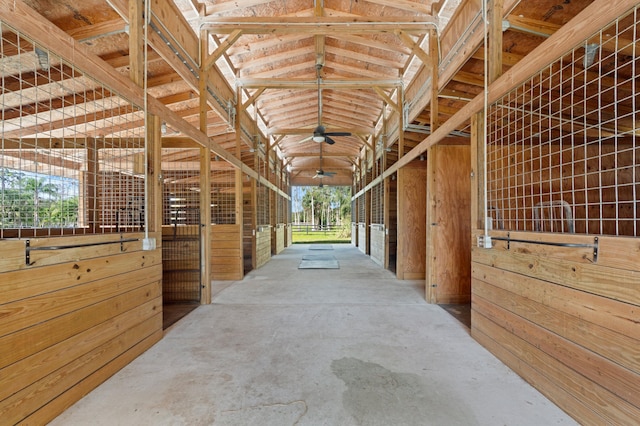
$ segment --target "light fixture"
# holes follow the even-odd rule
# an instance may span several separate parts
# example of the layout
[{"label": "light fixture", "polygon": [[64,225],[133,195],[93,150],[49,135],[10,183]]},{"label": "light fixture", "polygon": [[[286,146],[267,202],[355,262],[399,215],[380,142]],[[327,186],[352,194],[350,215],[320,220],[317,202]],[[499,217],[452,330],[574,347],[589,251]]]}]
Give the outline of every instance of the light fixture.
[{"label": "light fixture", "polygon": [[583,64],[585,69],[586,68],[590,67],[593,63],[595,59],[596,54],[598,51],[600,46],[596,43],[585,44],[585,54]]},{"label": "light fixture", "polygon": [[319,143],[321,143],[325,141],[325,140],[324,136],[318,135],[314,135],[312,138],[313,141]]},{"label": "light fixture", "polygon": [[162,122],[161,125],[161,134],[165,135],[166,133],[167,135],[167,126],[166,122]]},{"label": "light fixture", "polygon": [[41,68],[45,71],[48,71],[50,67],[49,62],[49,57],[48,52],[44,50],[37,47],[35,49],[35,53],[38,59],[39,64]]}]

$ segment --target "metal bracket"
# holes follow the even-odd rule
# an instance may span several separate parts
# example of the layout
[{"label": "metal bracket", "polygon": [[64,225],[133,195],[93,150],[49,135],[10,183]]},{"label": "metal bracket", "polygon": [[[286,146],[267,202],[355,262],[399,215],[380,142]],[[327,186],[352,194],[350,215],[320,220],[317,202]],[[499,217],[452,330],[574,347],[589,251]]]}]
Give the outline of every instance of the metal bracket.
[{"label": "metal bracket", "polygon": [[25,259],[26,265],[30,265],[30,250],[31,252],[30,245],[30,241],[28,238],[25,242]]}]

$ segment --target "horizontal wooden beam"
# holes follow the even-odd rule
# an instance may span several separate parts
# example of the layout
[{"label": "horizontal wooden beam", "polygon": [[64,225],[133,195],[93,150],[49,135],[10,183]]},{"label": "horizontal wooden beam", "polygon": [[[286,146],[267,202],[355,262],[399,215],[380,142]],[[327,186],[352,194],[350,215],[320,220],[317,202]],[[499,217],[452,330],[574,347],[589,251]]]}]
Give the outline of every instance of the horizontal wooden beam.
[{"label": "horizontal wooden beam", "polygon": [[230,17],[211,16],[201,19],[201,29],[216,33],[230,33],[240,29],[246,34],[265,34],[302,33],[314,35],[319,34],[334,34],[338,33],[355,34],[378,33],[388,33],[396,31],[401,31],[413,33],[425,33],[437,25],[437,19],[430,16],[422,16],[411,18],[386,17],[382,20],[376,20],[371,17],[339,16],[304,17]]},{"label": "horizontal wooden beam", "polygon": [[389,88],[396,87],[402,85],[402,79],[350,79],[328,80],[322,80],[319,84],[317,79],[305,79],[267,78],[263,79],[247,78],[239,78],[236,82],[237,86],[245,88],[260,88],[283,89],[299,89],[318,88],[318,83],[322,89],[355,89],[370,88],[374,86]]},{"label": "horizontal wooden beam", "polygon": [[[273,128],[269,130],[269,135],[310,135],[315,128],[315,126],[312,128]],[[340,128],[326,127],[324,131],[333,132],[348,132],[354,134],[372,134],[375,129],[373,128],[365,128],[361,127],[357,128]]]}]

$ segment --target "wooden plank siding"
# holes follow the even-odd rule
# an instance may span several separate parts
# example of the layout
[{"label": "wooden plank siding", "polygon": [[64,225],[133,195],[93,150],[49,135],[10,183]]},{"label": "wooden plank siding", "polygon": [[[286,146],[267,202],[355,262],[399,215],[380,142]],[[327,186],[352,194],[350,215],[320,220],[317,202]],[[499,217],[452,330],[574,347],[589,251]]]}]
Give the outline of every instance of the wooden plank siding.
[{"label": "wooden plank siding", "polygon": [[386,242],[387,247],[386,251],[385,268],[395,270],[395,266],[397,257],[397,249],[398,239],[397,235],[398,229],[398,184],[397,179],[389,178],[385,180],[385,225],[387,229]]},{"label": "wooden plank siding", "polygon": [[384,267],[385,251],[386,246],[385,241],[385,226],[381,224],[372,224],[370,231],[370,258],[377,264]]},{"label": "wooden plank siding", "polygon": [[259,228],[256,232],[256,268],[260,267],[267,263],[271,258],[271,231],[269,227],[265,227],[263,228]]},{"label": "wooden plank siding", "polygon": [[426,287],[427,300],[431,303],[468,303],[471,298],[471,279],[470,262],[471,256],[469,242],[471,226],[470,163],[470,147],[466,145],[435,145],[429,149],[428,156],[427,203],[427,256]]},{"label": "wooden plank siding", "polygon": [[[0,253],[12,250],[22,255],[5,259],[0,279],[4,283],[0,291],[0,418],[9,423],[45,424],[159,340],[162,336],[162,250],[142,251],[141,240],[121,247],[119,243],[92,247],[91,251],[85,247],[33,252],[38,255],[31,266],[25,266],[25,240],[0,242]],[[109,235],[81,237],[40,238],[32,242],[42,247],[47,246],[95,243],[118,240],[119,236]]]},{"label": "wooden plank siding", "polygon": [[278,224],[274,230],[275,244],[275,254],[281,253],[285,248],[285,242],[286,224]]},{"label": "wooden plank siding", "polygon": [[425,161],[411,162],[407,167],[398,170],[398,217],[397,221],[398,227],[398,249],[396,271],[397,279],[425,279],[426,265],[426,192],[427,166]]},{"label": "wooden plank siding", "polygon": [[358,247],[361,252],[368,255],[368,240],[369,230],[366,223],[358,223],[358,233],[357,231],[358,238]]},{"label": "wooden plank siding", "polygon": [[242,225],[212,225],[211,242],[211,263],[212,279],[217,280],[240,280],[244,277],[243,270]]},{"label": "wooden plank siding", "polygon": [[356,247],[358,247],[359,242],[358,237],[358,223],[352,222],[351,225],[351,244]]},{"label": "wooden plank siding", "polygon": [[[640,244],[636,238],[598,238],[598,259],[594,261],[592,248],[556,247],[533,244],[500,242],[491,250],[474,248],[472,256],[472,335],[508,365],[580,422],[587,424],[634,424],[640,416],[640,326],[638,313],[640,304],[640,266],[637,261]],[[510,232],[513,239],[548,241],[582,244],[594,242],[591,236],[521,233]]]}]

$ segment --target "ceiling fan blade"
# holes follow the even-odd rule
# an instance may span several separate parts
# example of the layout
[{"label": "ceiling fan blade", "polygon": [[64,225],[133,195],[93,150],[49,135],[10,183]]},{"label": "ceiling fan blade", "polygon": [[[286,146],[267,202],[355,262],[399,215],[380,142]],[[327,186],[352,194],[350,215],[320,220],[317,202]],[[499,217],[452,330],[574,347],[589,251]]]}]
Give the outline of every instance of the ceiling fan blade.
[{"label": "ceiling fan blade", "polygon": [[334,140],[325,134],[325,142],[330,145],[332,145],[336,142]]},{"label": "ceiling fan blade", "polygon": [[309,141],[313,138],[313,136],[309,136],[299,141],[298,143],[303,143]]},{"label": "ceiling fan blade", "polygon": [[323,134],[326,136],[349,136],[353,135],[349,132],[327,132]]}]

